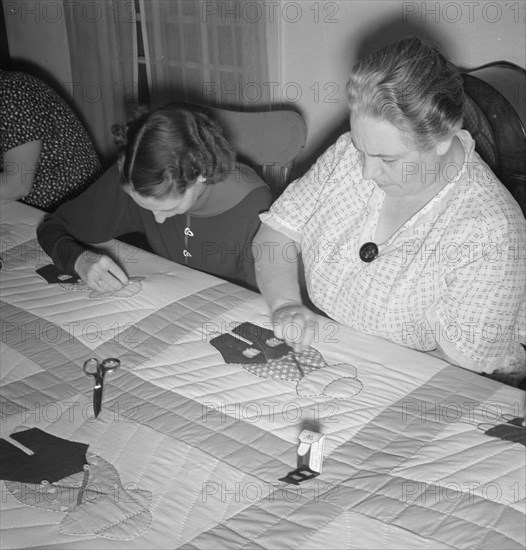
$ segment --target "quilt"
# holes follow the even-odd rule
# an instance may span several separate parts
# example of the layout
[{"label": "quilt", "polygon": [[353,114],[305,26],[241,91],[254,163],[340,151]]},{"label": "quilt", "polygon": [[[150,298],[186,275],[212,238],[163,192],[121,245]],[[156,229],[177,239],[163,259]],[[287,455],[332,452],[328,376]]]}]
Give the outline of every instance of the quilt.
[{"label": "quilt", "polygon": [[[352,330],[320,315],[311,347],[304,354],[295,354],[273,336],[262,296],[216,278],[190,270],[115,241],[107,246],[136,281],[124,292],[100,295],[71,282],[48,283],[35,271],[51,263],[34,237],[40,213],[19,204],[1,222],[1,387],[0,420],[2,447],[0,537],[1,548],[178,548],[189,549],[230,548],[405,548],[524,548],[526,544],[526,456],[524,437],[525,393],[418,352]],[[281,480],[298,465],[299,435],[306,429],[325,436],[321,473],[296,484]],[[94,380],[82,371],[88,358],[118,358],[121,366],[105,375],[101,414],[95,418],[93,407]]]}]

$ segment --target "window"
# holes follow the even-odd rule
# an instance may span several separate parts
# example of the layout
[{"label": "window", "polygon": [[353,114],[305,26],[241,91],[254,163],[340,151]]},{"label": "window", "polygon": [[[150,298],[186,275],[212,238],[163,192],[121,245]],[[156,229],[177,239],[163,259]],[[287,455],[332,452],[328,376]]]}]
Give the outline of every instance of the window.
[{"label": "window", "polygon": [[158,104],[177,101],[239,105],[268,103],[268,86],[263,86],[268,79],[265,23],[263,19],[254,20],[243,17],[242,0],[135,0],[138,12],[137,45],[139,96],[141,101],[146,99]]}]

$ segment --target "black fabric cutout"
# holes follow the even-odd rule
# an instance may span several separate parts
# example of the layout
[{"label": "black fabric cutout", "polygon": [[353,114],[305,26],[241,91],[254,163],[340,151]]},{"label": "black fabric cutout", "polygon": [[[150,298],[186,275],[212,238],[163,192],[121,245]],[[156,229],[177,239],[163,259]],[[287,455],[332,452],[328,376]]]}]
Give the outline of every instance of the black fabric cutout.
[{"label": "black fabric cutout", "polygon": [[54,264],[50,264],[36,270],[36,273],[44,279],[48,284],[69,283],[78,283],[76,278],[62,273],[58,269]]},{"label": "black fabric cutout", "polygon": [[298,485],[303,482],[314,478],[320,475],[319,472],[312,471],[307,465],[303,465],[290,472],[284,477],[278,480],[291,484]]},{"label": "black fabric cutout", "polygon": [[49,434],[37,428],[32,428],[24,431],[12,433],[10,437],[34,452],[33,456],[29,455],[5,439],[0,439],[0,479],[17,482],[38,484],[45,480],[52,483],[78,472],[83,472],[83,466],[87,463],[86,454],[89,444],[69,441]]},{"label": "black fabric cutout", "polygon": [[[236,338],[228,333],[224,333],[210,340],[210,344],[216,348],[221,354],[226,363],[266,363],[270,360],[274,359],[278,359],[293,351],[291,347],[282,342],[275,346],[271,346],[267,344],[267,340],[276,340],[273,332],[262,327],[247,322],[241,324],[230,331],[251,343],[249,344]],[[243,354],[243,352],[252,348],[261,352],[253,356]]]},{"label": "black fabric cutout", "polygon": [[521,444],[526,446],[526,426],[521,425],[525,418],[521,417],[517,417],[504,424],[498,425],[484,432],[487,435]]}]

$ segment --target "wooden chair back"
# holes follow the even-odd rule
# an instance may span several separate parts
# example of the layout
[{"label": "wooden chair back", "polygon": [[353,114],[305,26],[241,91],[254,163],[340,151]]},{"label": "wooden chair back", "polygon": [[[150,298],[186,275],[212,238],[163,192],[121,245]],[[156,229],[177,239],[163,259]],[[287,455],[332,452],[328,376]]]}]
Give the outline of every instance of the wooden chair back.
[{"label": "wooden chair back", "polygon": [[251,166],[270,186],[276,196],[280,194],[289,182],[291,171],[295,160],[301,153],[305,146],[307,135],[307,128],[304,119],[298,112],[291,110],[259,111],[239,111],[230,109],[199,105],[195,105],[207,112],[222,125],[226,135],[237,154],[238,160]]},{"label": "wooden chair back", "polygon": [[526,215],[526,70],[510,62],[500,61],[485,65],[462,75],[467,99],[464,126],[474,138],[477,151],[515,198]]}]

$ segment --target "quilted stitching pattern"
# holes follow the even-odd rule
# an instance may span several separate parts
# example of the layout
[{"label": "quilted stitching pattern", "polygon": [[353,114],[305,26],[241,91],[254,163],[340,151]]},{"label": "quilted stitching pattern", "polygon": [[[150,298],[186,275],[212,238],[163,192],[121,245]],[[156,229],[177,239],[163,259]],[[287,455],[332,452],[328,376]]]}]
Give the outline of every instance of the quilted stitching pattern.
[{"label": "quilted stitching pattern", "polygon": [[[295,381],[256,378],[238,365],[227,365],[208,342],[212,334],[229,330],[240,322],[265,323],[259,296],[220,281],[192,292],[179,291],[174,276],[167,274],[146,279],[143,284],[158,284],[159,291],[131,297],[130,302],[97,300],[44,285],[33,272],[43,253],[23,256],[18,246],[2,253],[7,263],[2,271],[2,357],[10,359],[7,369],[2,364],[2,429],[7,433],[18,425],[37,426],[54,434],[90,443],[90,450],[115,466],[127,491],[151,491],[152,527],[144,534],[126,542],[126,548],[163,547],[185,548],[236,547],[457,548],[524,548],[524,447],[484,436],[476,424],[523,407],[520,391],[451,367],[445,368],[425,356],[415,366],[389,360],[389,353],[377,349],[382,365],[367,360],[368,344],[355,337],[352,362],[338,342],[318,342],[316,346],[330,365],[348,362],[358,365],[362,390],[350,400],[336,401],[327,397],[297,396]],[[102,548],[108,542],[91,535],[65,535],[60,532],[61,513],[30,508],[4,491],[1,519],[3,547]],[[327,437],[323,476],[297,489],[276,482],[295,464],[297,436],[305,426],[320,428]],[[82,360],[92,355],[120,357],[123,366],[107,378],[101,419],[93,421],[91,409],[92,381],[81,373]],[[28,302],[33,314],[23,311]]]}]

